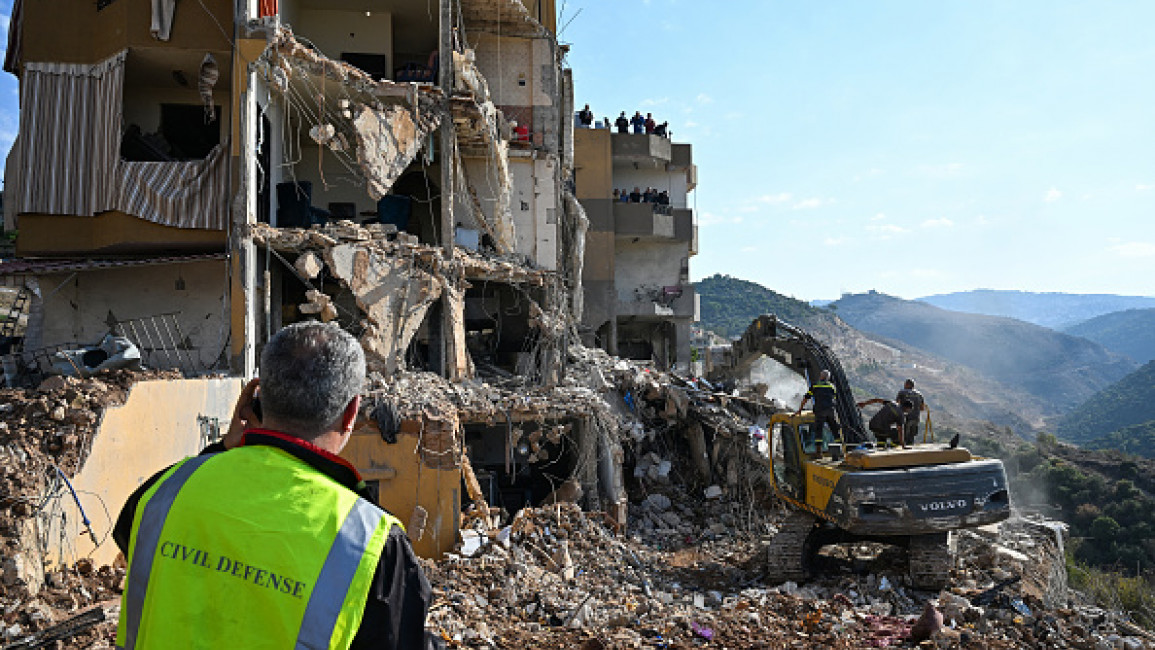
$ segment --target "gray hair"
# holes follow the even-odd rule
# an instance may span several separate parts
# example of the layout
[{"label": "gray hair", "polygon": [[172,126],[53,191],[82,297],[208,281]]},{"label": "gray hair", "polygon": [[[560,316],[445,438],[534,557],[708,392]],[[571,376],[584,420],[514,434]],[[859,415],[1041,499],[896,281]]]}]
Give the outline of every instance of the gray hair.
[{"label": "gray hair", "polygon": [[261,354],[260,381],[260,400],[263,413],[280,423],[293,427],[291,433],[307,438],[313,438],[331,429],[349,404],[362,390],[366,372],[364,352],[355,338],[334,324],[307,321],[290,325],[277,332],[265,346]]},{"label": "gray hair", "polygon": [[829,370],[824,369],[819,372],[819,380],[825,381],[830,379],[831,375]]}]

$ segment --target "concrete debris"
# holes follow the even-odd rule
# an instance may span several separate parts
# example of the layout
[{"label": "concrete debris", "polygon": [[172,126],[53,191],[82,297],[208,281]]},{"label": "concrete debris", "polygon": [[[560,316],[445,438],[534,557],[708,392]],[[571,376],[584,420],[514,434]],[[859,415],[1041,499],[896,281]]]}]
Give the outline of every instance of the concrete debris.
[{"label": "concrete debris", "polygon": [[52,375],[33,389],[0,389],[0,482],[0,635],[5,643],[15,643],[48,628],[84,608],[95,606],[105,609],[107,622],[82,632],[62,645],[67,648],[111,647],[124,576],[124,566],[95,566],[85,558],[72,567],[55,566],[45,552],[46,533],[61,516],[61,507],[70,492],[60,476],[73,477],[81,470],[102,412],[108,407],[123,403],[133,382],[150,379],[180,379],[179,372],[140,372],[117,369],[86,380]]},{"label": "concrete debris", "polygon": [[324,267],[321,259],[315,252],[307,251],[300,255],[294,263],[294,268],[301,277],[311,280],[316,279],[320,274]]},{"label": "concrete debris", "polygon": [[378,80],[355,66],[328,58],[313,48],[301,44],[288,28],[277,28],[257,66],[271,86],[279,92],[282,104],[291,105],[294,97],[303,94],[312,95],[306,88],[333,88],[335,93],[331,99],[320,93],[318,104],[310,106],[315,123],[310,126],[308,134],[312,140],[338,154],[355,154],[353,161],[364,178],[369,196],[375,201],[388,194],[394,183],[422,149],[430,135],[441,123],[443,110],[439,106],[440,90],[432,88],[418,89],[417,84]]}]

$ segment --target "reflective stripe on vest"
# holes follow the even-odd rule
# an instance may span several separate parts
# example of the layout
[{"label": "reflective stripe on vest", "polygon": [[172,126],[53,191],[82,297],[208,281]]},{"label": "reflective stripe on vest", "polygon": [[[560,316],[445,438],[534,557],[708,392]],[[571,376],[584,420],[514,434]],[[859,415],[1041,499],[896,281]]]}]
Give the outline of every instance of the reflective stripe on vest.
[{"label": "reflective stripe on vest", "polygon": [[[400,521],[283,450],[266,447],[242,448],[214,456],[200,456],[182,462],[143,496],[130,554],[130,570],[121,619],[122,648],[168,647],[189,632],[184,628],[201,621],[218,621],[220,627],[203,629],[198,636],[202,648],[230,638],[260,640],[303,650],[346,649],[357,632],[380,554],[391,527]],[[237,585],[268,587],[262,573],[295,586],[269,592],[288,600],[266,602],[261,591],[253,594],[259,600],[237,601]],[[271,534],[289,545],[263,565],[259,553],[266,545],[249,546],[250,542]],[[227,495],[241,488],[264,498],[229,502]],[[206,571],[203,578],[193,573],[173,573],[174,565],[189,571]],[[310,504],[304,519],[294,504]],[[182,505],[172,509],[183,489]],[[306,600],[292,598],[299,589]],[[221,602],[241,605],[233,609]],[[215,456],[220,461],[204,464]]]},{"label": "reflective stripe on vest", "polygon": [[367,543],[385,515],[383,511],[363,499],[359,499],[346,517],[336,539],[327,556],[320,575],[310,597],[296,644],[297,650],[319,650],[327,648],[355,573],[366,551]]},{"label": "reflective stripe on vest", "polygon": [[175,498],[193,472],[215,454],[210,454],[190,458],[180,464],[167,479],[162,479],[156,491],[146,504],[131,552],[132,560],[125,593],[126,597],[125,609],[126,629],[124,648],[135,648],[149,580],[156,551],[164,524]]}]

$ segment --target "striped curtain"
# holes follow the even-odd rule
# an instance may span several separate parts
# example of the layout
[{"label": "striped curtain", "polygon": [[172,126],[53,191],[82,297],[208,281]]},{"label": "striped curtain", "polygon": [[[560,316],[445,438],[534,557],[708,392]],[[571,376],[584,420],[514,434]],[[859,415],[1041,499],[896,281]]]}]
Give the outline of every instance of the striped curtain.
[{"label": "striped curtain", "polygon": [[20,131],[9,160],[5,207],[12,214],[28,213],[91,216],[109,210],[119,210],[151,222],[180,228],[225,230],[229,218],[228,147],[224,144],[214,148],[204,160],[172,162],[134,162],[121,160],[119,152],[122,124],[124,64],[127,50],[95,65],[26,62],[21,87]]},{"label": "striped curtain", "polygon": [[117,185],[116,208],[122,211],[153,222],[180,228],[225,230],[229,213],[229,182],[227,160],[227,144],[217,145],[202,161],[172,162],[141,162],[119,161],[117,169]]},{"label": "striped curtain", "polygon": [[16,177],[5,184],[14,192],[16,213],[31,213],[91,216],[111,206],[111,177],[118,158],[125,51],[95,65],[29,62],[25,64],[20,100],[20,132],[14,147],[17,164],[9,166]]}]

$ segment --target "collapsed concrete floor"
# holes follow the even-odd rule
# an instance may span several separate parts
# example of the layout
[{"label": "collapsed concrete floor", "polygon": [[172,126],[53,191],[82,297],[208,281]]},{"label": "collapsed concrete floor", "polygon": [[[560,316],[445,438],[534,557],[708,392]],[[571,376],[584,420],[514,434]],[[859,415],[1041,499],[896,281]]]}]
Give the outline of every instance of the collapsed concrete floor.
[{"label": "collapsed concrete floor", "polygon": [[[755,465],[743,461],[752,443],[744,436],[753,404],[689,391],[671,377],[582,348],[571,348],[571,385],[545,389],[502,387],[478,380],[454,384],[428,373],[405,373],[374,392],[402,399],[410,410],[441,403],[473,419],[511,409],[598,410],[611,421],[623,468],[627,510],[616,513],[568,502],[585,500],[576,494],[555,495],[551,504],[465,520],[459,546],[441,561],[425,563],[436,593],[427,624],[451,647],[573,647],[577,648],[706,647],[906,647],[927,602],[934,604],[944,623],[926,642],[932,647],[1155,648],[1155,638],[1114,613],[1082,604],[1079,595],[1066,589],[1059,539],[1047,522],[1006,521],[1002,526],[958,533],[959,556],[950,587],[937,594],[908,588],[901,549],[874,544],[829,548],[823,552],[824,574],[802,585],[765,583],[761,571],[765,548],[786,512],[769,493]],[[57,466],[65,476],[79,470],[101,409],[122,399],[137,376],[123,372],[86,381],[52,380],[36,389],[2,391],[0,447],[5,455],[0,533],[4,542],[0,599],[3,642],[14,647],[112,647],[123,581],[123,563],[96,567],[89,559],[47,568],[25,526],[45,504],[44,495],[65,496],[51,479]],[[695,461],[687,431],[704,431],[710,461],[705,468]]]}]

